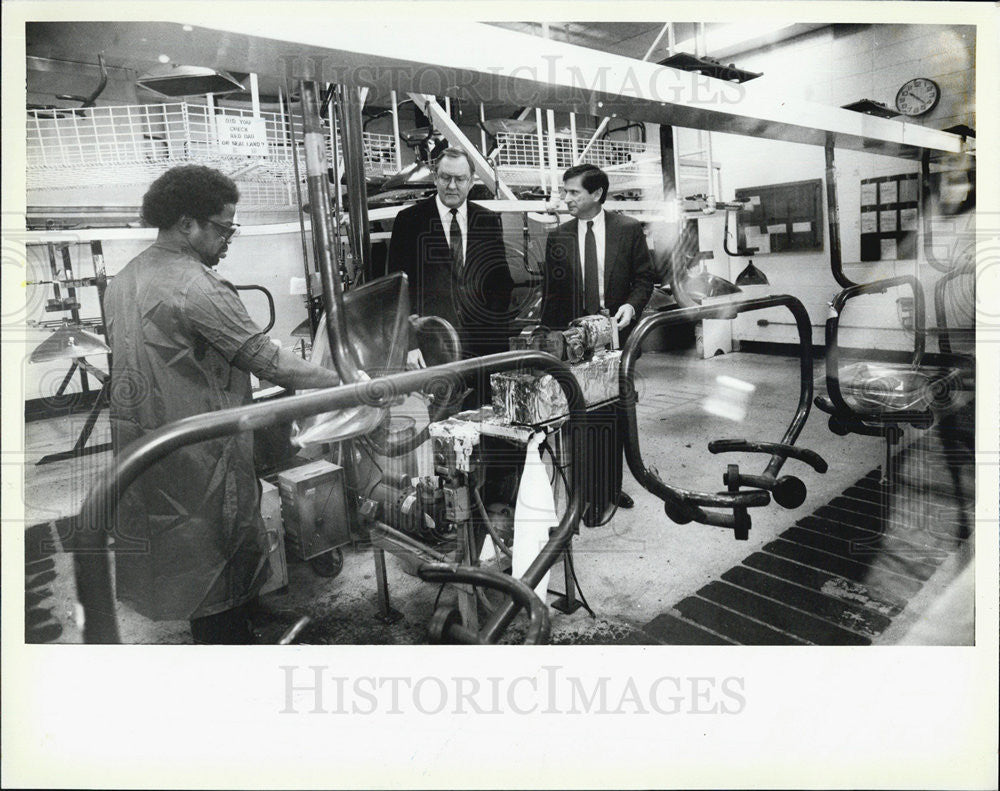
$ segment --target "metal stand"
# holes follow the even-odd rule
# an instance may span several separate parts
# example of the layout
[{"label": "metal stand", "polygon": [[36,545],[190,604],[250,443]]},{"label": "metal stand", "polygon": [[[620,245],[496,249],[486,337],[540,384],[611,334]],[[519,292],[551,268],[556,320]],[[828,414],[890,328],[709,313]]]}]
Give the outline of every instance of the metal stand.
[{"label": "metal stand", "polygon": [[583,606],[582,602],[576,598],[576,588],[572,573],[571,560],[570,561],[571,544],[562,552],[562,561],[564,574],[565,588],[565,594],[556,598],[551,604],[551,607],[565,614],[571,614]]},{"label": "metal stand", "polygon": [[96,377],[101,383],[101,387],[90,411],[76,443],[72,449],[44,456],[35,464],[37,466],[107,451],[112,449],[112,444],[108,443],[87,447],[87,443],[101,411],[108,403],[110,379],[109,375],[86,362],[82,357],[73,361],[71,368],[57,394],[61,395],[63,389],[69,381],[77,368],[81,369],[81,375],[88,371]]},{"label": "metal stand", "polygon": [[393,624],[403,618],[402,614],[391,606],[389,595],[385,556],[385,551],[378,547],[373,547],[377,588],[378,611],[374,617],[386,624]]}]

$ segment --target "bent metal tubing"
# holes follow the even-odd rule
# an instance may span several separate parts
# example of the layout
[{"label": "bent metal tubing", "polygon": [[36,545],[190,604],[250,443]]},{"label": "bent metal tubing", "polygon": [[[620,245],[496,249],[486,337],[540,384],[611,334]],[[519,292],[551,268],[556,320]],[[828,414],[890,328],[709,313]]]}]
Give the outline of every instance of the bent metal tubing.
[{"label": "bent metal tubing", "polygon": [[[437,382],[458,384],[483,371],[501,371],[523,368],[541,369],[552,375],[562,387],[569,405],[570,451],[575,440],[575,429],[586,407],[580,385],[566,365],[551,355],[538,351],[512,351],[326,389],[281,399],[189,417],[161,427],[125,449],[90,492],[75,521],[72,539],[79,602],[84,609],[84,641],[90,643],[119,643],[107,543],[114,528],[116,511],[121,495],[148,468],[174,450],[193,443],[261,428],[316,414],[361,405],[388,406],[397,395],[409,393]],[[558,558],[571,539],[582,513],[582,464],[572,464],[568,506],[555,532],[521,579],[533,589]],[[504,625],[481,633],[486,642],[496,642],[523,603],[511,600],[502,612],[510,612]]]},{"label": "bent metal tubing", "polygon": [[[810,319],[802,303],[791,295],[777,295],[720,304],[667,311],[648,316],[637,325],[623,350],[619,372],[621,400],[627,427],[625,433],[625,454],[631,472],[644,487],[662,499],[669,508],[672,518],[712,525],[729,526],[729,515],[707,512],[702,507],[733,509],[764,506],[770,503],[770,493],[762,490],[722,493],[700,493],[671,486],[661,480],[656,472],[644,465],[639,445],[636,412],[637,394],[634,384],[635,364],[641,354],[641,345],[646,336],[659,327],[690,323],[706,319],[731,319],[740,313],[785,306],[794,316],[799,336],[800,392],[796,411],[779,444],[757,443],[760,449],[773,455],[759,480],[775,479],[788,455],[806,461],[822,473],[827,465],[815,454],[779,447],[792,445],[800,434],[810,411],[813,389],[813,369]],[[755,443],[740,443],[740,449],[753,449]],[[730,449],[729,445],[721,443],[713,452]]]},{"label": "bent metal tubing", "polygon": [[[423,581],[434,583],[460,583],[471,584],[498,590],[507,594],[516,605],[528,611],[529,621],[524,644],[533,645],[547,642],[550,632],[550,622],[547,608],[530,587],[521,580],[481,568],[438,563],[424,563],[417,568],[417,573]],[[480,634],[457,623],[450,628],[451,636],[461,642],[485,644],[489,642]]]}]

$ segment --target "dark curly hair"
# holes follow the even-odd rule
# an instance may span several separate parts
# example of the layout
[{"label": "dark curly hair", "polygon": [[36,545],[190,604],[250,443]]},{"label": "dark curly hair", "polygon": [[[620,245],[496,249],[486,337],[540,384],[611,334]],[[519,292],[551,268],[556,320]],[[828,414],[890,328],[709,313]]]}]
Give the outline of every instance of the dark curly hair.
[{"label": "dark curly hair", "polygon": [[142,218],[146,224],[162,230],[170,228],[184,215],[202,221],[221,211],[226,204],[239,202],[239,191],[234,181],[216,169],[198,165],[186,165],[170,169],[154,181],[143,197]]}]

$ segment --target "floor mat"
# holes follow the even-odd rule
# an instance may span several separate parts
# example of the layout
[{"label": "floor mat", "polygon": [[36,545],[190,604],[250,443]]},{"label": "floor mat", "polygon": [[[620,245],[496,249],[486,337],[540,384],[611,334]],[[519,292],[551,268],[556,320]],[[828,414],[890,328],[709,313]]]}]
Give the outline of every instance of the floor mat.
[{"label": "floor mat", "polygon": [[803,518],[742,562],[644,625],[643,631],[661,645],[869,645],[883,633],[944,562],[966,542],[971,533],[974,492],[974,449],[951,425],[945,433],[935,429],[894,456],[889,485],[881,484],[881,469],[873,470],[812,514]]}]

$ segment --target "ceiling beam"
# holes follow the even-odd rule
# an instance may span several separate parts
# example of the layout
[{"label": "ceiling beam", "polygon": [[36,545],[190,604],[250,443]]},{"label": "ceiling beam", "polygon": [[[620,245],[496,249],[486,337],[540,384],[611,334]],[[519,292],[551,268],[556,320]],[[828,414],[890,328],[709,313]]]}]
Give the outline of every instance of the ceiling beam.
[{"label": "ceiling beam", "polygon": [[228,20],[224,30],[195,27],[185,32],[180,22],[52,23],[72,27],[72,35],[111,56],[156,57],[155,50],[169,53],[174,62],[310,78],[369,87],[387,96],[390,89],[496,104],[501,103],[657,123],[815,145],[832,141],[835,147],[917,159],[924,150],[955,153],[964,150],[961,137],[915,124],[878,118],[812,102],[788,101],[751,83],[737,85],[628,58],[472,22],[449,21],[447,46],[442,46],[440,20],[350,21],[327,16],[308,20],[272,15],[265,25],[249,15]]}]

